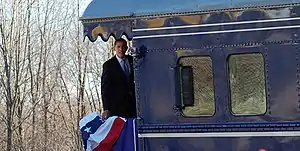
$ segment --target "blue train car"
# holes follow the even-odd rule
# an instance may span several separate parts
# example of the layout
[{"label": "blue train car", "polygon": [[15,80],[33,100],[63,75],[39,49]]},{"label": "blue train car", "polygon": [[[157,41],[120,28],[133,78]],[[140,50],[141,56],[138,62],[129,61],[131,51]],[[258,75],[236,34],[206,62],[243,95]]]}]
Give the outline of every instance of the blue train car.
[{"label": "blue train car", "polygon": [[87,8],[81,18],[84,28],[84,36],[93,42],[99,37],[106,42],[110,35],[118,38],[124,35],[134,43],[130,53],[134,56],[136,92],[138,119],[139,150],[144,151],[300,151],[300,20],[300,0],[159,0],[146,1],[141,0],[105,1],[93,0]]}]

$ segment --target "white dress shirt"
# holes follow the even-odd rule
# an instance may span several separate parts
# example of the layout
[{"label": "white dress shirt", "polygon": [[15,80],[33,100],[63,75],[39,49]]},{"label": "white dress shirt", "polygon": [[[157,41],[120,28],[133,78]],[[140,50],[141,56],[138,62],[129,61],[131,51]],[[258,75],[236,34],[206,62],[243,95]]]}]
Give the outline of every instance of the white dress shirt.
[{"label": "white dress shirt", "polygon": [[[122,61],[124,59],[122,59],[116,55],[116,57],[119,63],[123,70],[124,71],[125,71],[124,66],[123,68]],[[128,68],[129,75],[131,70],[130,69],[130,65],[128,60],[125,56],[124,58],[125,62]]]}]

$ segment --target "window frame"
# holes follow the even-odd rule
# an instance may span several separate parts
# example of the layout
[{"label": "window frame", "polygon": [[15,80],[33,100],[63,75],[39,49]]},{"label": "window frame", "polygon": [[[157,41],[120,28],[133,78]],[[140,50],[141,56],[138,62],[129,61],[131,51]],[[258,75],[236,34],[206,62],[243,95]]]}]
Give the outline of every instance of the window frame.
[{"label": "window frame", "polygon": [[[176,77],[177,89],[177,95],[175,95],[179,98],[176,100],[180,100],[178,102],[180,105],[180,113],[182,117],[187,118],[210,118],[215,116],[217,112],[216,94],[215,89],[214,69],[214,65],[212,56],[208,55],[188,55],[186,56],[182,56],[177,58],[177,66],[176,73],[177,79]],[[182,104],[183,102],[182,97],[182,93],[181,76],[181,67],[187,66],[191,66],[189,65],[182,65],[181,63],[181,59],[185,58],[189,58],[191,57],[205,57],[209,58],[211,62],[210,62],[212,66],[211,71],[212,69],[212,75],[213,81],[212,85],[213,89],[213,104],[214,102],[213,114],[209,115],[188,115],[184,114],[184,108],[182,108]],[[194,80],[193,83],[194,85]],[[193,107],[195,107],[194,105]]]},{"label": "window frame", "polygon": [[[251,117],[258,116],[263,116],[267,114],[268,110],[268,100],[267,83],[267,77],[265,56],[264,55],[262,52],[258,52],[254,51],[256,52],[248,52],[232,53],[228,54],[226,58],[226,67],[227,65],[226,72],[226,76],[228,87],[228,94],[229,92],[228,99],[228,103],[230,114],[235,117],[246,117],[253,116]],[[265,99],[265,110],[263,113],[259,114],[237,114],[233,112],[232,98],[231,93],[232,95],[230,80],[230,69],[229,60],[231,56],[236,55],[246,55],[249,54],[257,54],[261,55],[263,59],[262,61],[263,61],[264,79],[264,83]]]}]

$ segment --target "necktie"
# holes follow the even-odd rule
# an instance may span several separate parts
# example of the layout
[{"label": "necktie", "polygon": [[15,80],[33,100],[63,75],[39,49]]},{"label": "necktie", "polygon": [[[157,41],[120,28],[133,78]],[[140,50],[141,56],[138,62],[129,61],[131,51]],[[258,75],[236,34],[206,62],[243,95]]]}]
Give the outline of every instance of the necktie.
[{"label": "necktie", "polygon": [[126,75],[129,76],[129,70],[125,60],[124,58],[122,61],[123,64],[123,68]]}]

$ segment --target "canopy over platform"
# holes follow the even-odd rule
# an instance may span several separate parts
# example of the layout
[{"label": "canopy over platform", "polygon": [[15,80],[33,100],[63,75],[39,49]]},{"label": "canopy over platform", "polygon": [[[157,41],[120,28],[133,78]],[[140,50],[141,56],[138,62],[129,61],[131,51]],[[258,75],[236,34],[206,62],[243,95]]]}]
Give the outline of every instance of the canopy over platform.
[{"label": "canopy over platform", "polygon": [[273,5],[279,5],[291,3],[295,3],[300,2],[300,0],[150,0],[105,0],[93,0],[88,6],[80,18],[83,24],[84,28],[84,36],[87,36],[92,42],[96,41],[97,37],[100,36],[103,41],[107,41],[111,35],[118,38],[125,34],[130,41],[133,38],[132,29],[135,23],[134,20],[144,18],[154,18],[170,16],[181,15],[185,15],[199,13],[214,10],[214,11],[226,9],[237,8]]}]

